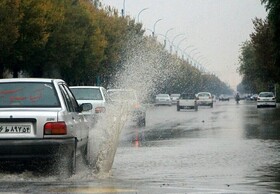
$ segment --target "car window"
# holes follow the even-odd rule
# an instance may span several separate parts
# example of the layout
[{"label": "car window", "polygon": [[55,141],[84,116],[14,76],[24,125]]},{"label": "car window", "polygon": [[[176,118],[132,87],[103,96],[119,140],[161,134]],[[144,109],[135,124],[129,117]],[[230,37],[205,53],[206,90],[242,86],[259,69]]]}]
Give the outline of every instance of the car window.
[{"label": "car window", "polygon": [[77,112],[78,110],[78,104],[77,104],[75,99],[71,92],[69,90],[65,85],[59,85],[60,89],[66,104],[67,111],[72,112]]},{"label": "car window", "polygon": [[101,92],[99,88],[71,88],[71,90],[77,100],[103,100],[103,98]]},{"label": "car window", "polygon": [[268,92],[266,93],[261,93],[260,92],[259,97],[273,97],[274,96],[273,93]]},{"label": "car window", "polygon": [[166,98],[171,97],[167,94],[159,94],[155,97],[164,97]]},{"label": "car window", "polygon": [[195,95],[193,94],[182,94],[181,97],[181,99],[194,99],[195,97]]},{"label": "car window", "polygon": [[208,93],[199,93],[198,96],[201,97],[209,97],[211,95]]},{"label": "car window", "polygon": [[60,107],[60,103],[58,99],[57,94],[52,83],[38,82],[14,82],[10,83],[1,83],[0,86],[0,107]]}]

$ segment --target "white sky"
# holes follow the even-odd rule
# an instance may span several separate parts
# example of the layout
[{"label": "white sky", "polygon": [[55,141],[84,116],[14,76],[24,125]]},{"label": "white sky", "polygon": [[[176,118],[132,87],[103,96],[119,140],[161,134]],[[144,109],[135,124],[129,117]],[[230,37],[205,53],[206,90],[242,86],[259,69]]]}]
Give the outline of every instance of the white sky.
[{"label": "white sky", "polygon": [[[125,8],[125,14],[140,21],[150,36],[155,27],[155,34],[167,34],[168,39],[180,48],[188,53],[190,53],[191,57],[197,58],[207,71],[215,74],[223,81],[228,84],[234,89],[241,82],[241,78],[236,71],[238,67],[238,59],[240,52],[240,45],[245,41],[249,39],[249,34],[254,31],[252,21],[256,17],[261,18],[265,18],[267,14],[264,7],[259,0],[100,0],[105,5],[110,5],[116,8],[121,12],[121,9]],[[158,40],[163,42],[163,36],[158,35]]]}]

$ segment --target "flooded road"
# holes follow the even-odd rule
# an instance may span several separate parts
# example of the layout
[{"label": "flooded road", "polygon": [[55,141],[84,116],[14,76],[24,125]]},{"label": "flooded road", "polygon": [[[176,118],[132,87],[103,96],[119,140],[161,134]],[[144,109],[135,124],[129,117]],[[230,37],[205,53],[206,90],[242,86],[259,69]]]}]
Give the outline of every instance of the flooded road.
[{"label": "flooded road", "polygon": [[29,170],[22,172],[9,172],[5,171],[0,173],[0,193],[90,193],[173,193],[280,193],[280,159],[279,155],[280,141],[280,109],[269,108],[257,109],[255,102],[248,102],[242,101],[238,104],[232,101],[229,102],[216,102],[213,108],[200,106],[198,111],[184,110],[177,112],[175,106],[170,106],[149,107],[147,111],[147,125],[143,128],[139,128],[132,123],[127,123],[122,131],[110,176],[102,177],[96,175],[80,162],[75,176],[67,179],[58,179],[42,173],[35,173]]}]

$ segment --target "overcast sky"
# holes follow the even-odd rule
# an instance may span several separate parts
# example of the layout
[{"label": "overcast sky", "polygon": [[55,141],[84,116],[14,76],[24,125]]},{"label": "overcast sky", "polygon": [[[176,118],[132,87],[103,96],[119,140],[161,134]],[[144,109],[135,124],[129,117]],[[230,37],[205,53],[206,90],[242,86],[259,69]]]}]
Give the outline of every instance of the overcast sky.
[{"label": "overcast sky", "polygon": [[[167,34],[168,39],[183,50],[190,54],[192,57],[197,58],[208,71],[215,74],[223,81],[228,84],[234,89],[241,82],[241,78],[236,71],[238,67],[238,58],[240,54],[240,45],[245,41],[249,39],[249,34],[254,31],[252,21],[255,17],[261,18],[265,18],[267,15],[264,5],[260,4],[260,0],[100,0],[103,4],[112,6],[118,9],[120,13],[123,8],[126,14],[142,23],[144,27],[147,31],[147,35],[151,35],[151,31],[155,30],[155,34]],[[158,39],[161,43],[164,40],[163,36],[158,35]]]}]

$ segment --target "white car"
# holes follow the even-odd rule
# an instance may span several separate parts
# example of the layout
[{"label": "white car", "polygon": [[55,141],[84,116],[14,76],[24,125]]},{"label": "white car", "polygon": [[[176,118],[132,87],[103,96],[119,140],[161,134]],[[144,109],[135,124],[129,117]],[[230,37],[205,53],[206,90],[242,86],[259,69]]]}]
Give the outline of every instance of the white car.
[{"label": "white car", "polygon": [[173,104],[176,104],[180,97],[180,94],[171,94],[170,96]]},{"label": "white car", "polygon": [[257,108],[264,107],[276,107],[276,100],[274,94],[271,92],[263,92],[259,93],[259,94],[257,98]]},{"label": "white car", "polygon": [[213,98],[211,94],[212,93],[206,92],[200,92],[196,94],[197,100],[197,104],[200,106],[210,106],[212,109],[213,105]]},{"label": "white car", "polygon": [[77,100],[79,104],[86,103],[91,103],[93,107],[93,109],[87,112],[84,112],[84,114],[88,116],[91,115],[93,116],[98,113],[104,113],[106,110],[107,105],[110,101],[110,99],[105,88],[100,86],[70,86],[70,88],[72,92]]},{"label": "white car", "polygon": [[[76,166],[76,156],[80,154],[86,156],[86,152],[90,125],[87,120],[81,112],[90,110],[93,106],[89,103],[79,105],[67,85],[63,80],[57,79],[29,78],[16,78],[12,79],[0,79],[0,161],[12,160],[33,162],[38,160],[43,161],[49,161],[59,173],[62,169],[63,172],[74,173]],[[67,171],[63,170],[66,166]]]},{"label": "white car", "polygon": [[156,106],[161,105],[167,105],[171,106],[172,105],[172,101],[169,94],[158,94],[157,96],[156,94],[155,103]]},{"label": "white car", "polygon": [[197,100],[195,94],[191,94],[183,93],[180,97],[178,101],[177,102],[177,111],[180,111],[182,109],[194,109],[196,112],[198,109]]}]

